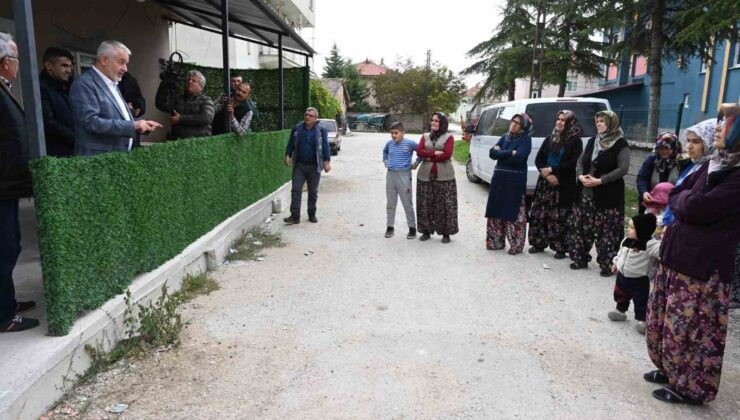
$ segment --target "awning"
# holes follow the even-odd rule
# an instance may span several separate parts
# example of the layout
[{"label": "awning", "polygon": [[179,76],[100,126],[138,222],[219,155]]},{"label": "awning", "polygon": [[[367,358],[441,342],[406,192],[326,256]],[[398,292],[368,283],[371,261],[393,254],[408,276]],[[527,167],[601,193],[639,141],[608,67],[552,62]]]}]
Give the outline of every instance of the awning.
[{"label": "awning", "polygon": [[[230,0],[229,5],[229,36],[238,39],[278,49],[281,40],[283,50],[307,56],[313,56],[315,52],[283,19],[262,0]],[[214,33],[221,33],[221,11],[220,0],[154,0],[171,13],[170,20]]]}]

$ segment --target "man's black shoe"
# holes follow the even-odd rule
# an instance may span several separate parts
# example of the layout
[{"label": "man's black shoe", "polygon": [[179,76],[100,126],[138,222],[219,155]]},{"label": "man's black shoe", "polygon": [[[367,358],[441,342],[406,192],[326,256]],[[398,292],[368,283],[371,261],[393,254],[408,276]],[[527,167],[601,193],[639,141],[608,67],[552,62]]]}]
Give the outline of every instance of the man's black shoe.
[{"label": "man's black shoe", "polygon": [[31,318],[25,318],[20,315],[16,315],[15,317],[8,321],[0,325],[0,333],[13,332],[17,332],[27,330],[35,327],[39,325],[39,321],[35,319]]},{"label": "man's black shoe", "polygon": [[299,217],[291,216],[290,216],[283,219],[284,222],[289,225],[298,224],[300,223],[300,221]]},{"label": "man's black shoe", "polygon": [[388,226],[385,233],[385,238],[391,238],[393,235],[394,237],[394,227]]},{"label": "man's black shoe", "polygon": [[309,214],[308,218],[311,223],[317,223],[318,221],[318,220],[315,215],[316,214]]},{"label": "man's black shoe", "polygon": [[416,228],[412,227],[408,229],[410,230],[409,231],[407,235],[407,239],[413,239],[415,238],[417,233]]},{"label": "man's black shoe", "polygon": [[36,304],[35,301],[18,301],[16,304],[16,308],[15,310],[16,314],[20,314],[28,312],[36,308]]}]

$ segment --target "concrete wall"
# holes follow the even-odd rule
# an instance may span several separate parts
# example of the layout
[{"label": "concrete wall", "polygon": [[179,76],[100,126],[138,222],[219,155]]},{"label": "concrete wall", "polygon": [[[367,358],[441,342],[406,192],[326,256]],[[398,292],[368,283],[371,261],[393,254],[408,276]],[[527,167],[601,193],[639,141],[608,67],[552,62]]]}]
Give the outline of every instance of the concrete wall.
[{"label": "concrete wall", "polygon": [[[34,0],[33,11],[38,58],[41,59],[45,49],[51,46],[61,46],[71,50],[94,54],[100,42],[110,39],[114,39],[124,43],[132,50],[129,68],[130,73],[138,79],[147,103],[146,118],[157,120],[163,124],[168,121],[168,116],[154,108],[154,98],[159,82],[159,69],[158,58],[169,55],[168,23],[161,18],[162,8],[153,2],[142,3],[126,0],[110,0],[103,2],[91,2],[87,0]],[[10,2],[1,2],[0,7],[0,16],[12,20],[12,11]],[[145,141],[159,141],[165,138],[165,130],[160,130],[141,140]]]}]

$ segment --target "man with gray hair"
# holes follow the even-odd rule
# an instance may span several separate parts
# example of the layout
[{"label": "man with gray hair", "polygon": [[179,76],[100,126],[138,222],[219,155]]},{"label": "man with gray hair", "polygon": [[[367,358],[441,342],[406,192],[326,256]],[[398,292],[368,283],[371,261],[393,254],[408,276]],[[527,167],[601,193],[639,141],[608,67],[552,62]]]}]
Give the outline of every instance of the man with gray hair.
[{"label": "man with gray hair", "polygon": [[131,151],[136,133],[146,134],[162,126],[158,122],[149,120],[135,120],[117,85],[126,72],[131,52],[125,45],[117,41],[103,41],[98,48],[94,67],[77,78],[71,87],[70,96],[74,114],[75,126],[75,155],[90,156],[113,151]]},{"label": "man with gray hair", "polygon": [[156,102],[166,109],[173,109],[170,119],[172,130],[171,136],[172,140],[185,138],[211,136],[211,125],[215,111],[211,98],[204,94],[203,90],[206,84],[206,80],[203,74],[196,70],[190,70],[187,75],[184,93],[175,92],[169,89],[158,88]]},{"label": "man with gray hair", "polygon": [[0,333],[23,331],[40,325],[38,320],[24,317],[20,314],[33,310],[36,305],[34,301],[17,301],[15,297],[15,289],[12,275],[21,249],[21,234],[19,220],[19,198],[32,196],[31,175],[28,168],[28,143],[24,111],[11,92],[12,83],[17,77],[19,66],[19,58],[17,46],[9,34],[0,33],[0,128],[0,203]]},{"label": "man with gray hair", "polygon": [[308,183],[308,195],[307,208],[309,221],[317,224],[316,209],[319,182],[322,170],[328,173],[331,169],[330,150],[327,131],[318,124],[318,110],[309,106],[304,113],[304,121],[293,127],[286,149],[284,160],[285,166],[293,166],[291,195],[290,216],[284,219],[285,224],[300,224],[300,217],[301,197],[304,184]]}]

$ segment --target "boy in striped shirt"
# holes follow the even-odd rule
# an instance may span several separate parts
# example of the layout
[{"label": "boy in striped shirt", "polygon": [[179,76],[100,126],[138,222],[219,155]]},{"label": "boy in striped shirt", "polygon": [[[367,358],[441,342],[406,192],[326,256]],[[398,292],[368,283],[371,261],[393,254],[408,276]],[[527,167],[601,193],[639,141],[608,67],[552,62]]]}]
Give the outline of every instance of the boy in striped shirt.
[{"label": "boy in striped shirt", "polygon": [[388,140],[383,150],[383,161],[388,170],[386,177],[387,212],[387,229],[384,237],[389,238],[394,235],[394,226],[397,203],[399,196],[405,210],[409,231],[406,239],[414,239],[416,235],[416,226],[414,209],[413,205],[412,178],[411,170],[416,168],[416,163],[412,164],[412,157],[418,146],[417,142],[404,138],[405,130],[403,123],[395,122],[390,127],[392,140]]}]

